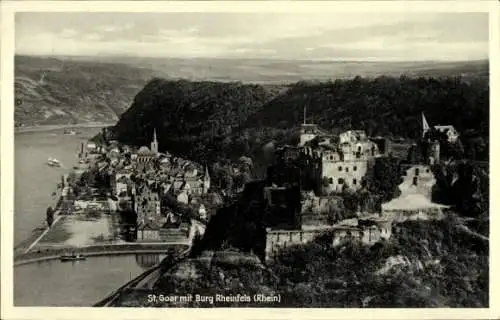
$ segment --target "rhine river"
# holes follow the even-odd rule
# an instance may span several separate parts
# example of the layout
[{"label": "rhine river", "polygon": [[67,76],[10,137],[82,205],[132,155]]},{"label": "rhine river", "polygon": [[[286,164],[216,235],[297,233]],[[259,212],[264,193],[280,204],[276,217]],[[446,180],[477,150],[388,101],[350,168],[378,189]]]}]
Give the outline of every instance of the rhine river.
[{"label": "rhine river", "polygon": [[[106,296],[151,266],[145,265],[140,261],[148,260],[138,255],[122,255],[120,256],[110,256],[90,257],[85,261],[63,263],[57,260],[21,265],[14,268],[14,306],[90,306]],[[77,135],[65,135],[63,130],[15,133],[15,166],[14,233],[14,245],[18,244],[29,236],[34,228],[40,225],[45,219],[45,211],[48,206],[55,205],[56,198],[52,196],[61,175],[69,171],[76,162],[80,145],[98,132],[100,128],[79,128]],[[49,157],[53,157],[61,161],[64,167],[60,168],[50,167],[46,164]]]}]

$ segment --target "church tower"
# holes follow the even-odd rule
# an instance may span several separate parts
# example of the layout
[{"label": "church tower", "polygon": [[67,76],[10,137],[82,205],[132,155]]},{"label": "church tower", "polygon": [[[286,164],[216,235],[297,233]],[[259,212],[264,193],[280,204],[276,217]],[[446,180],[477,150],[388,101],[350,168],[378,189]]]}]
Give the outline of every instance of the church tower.
[{"label": "church tower", "polygon": [[156,129],[154,129],[153,137],[153,141],[151,143],[151,150],[154,154],[158,154],[158,144],[157,140]]},{"label": "church tower", "polygon": [[208,167],[206,166],[205,168],[205,172],[203,182],[203,194],[206,194],[210,188],[210,175],[209,177]]}]

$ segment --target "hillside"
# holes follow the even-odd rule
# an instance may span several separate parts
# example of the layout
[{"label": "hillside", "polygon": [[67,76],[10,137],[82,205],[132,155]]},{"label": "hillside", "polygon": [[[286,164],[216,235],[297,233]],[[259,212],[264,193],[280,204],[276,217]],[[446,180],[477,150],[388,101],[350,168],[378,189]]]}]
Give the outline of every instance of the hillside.
[{"label": "hillside", "polygon": [[121,118],[114,130],[119,140],[138,146],[147,144],[151,141],[153,128],[157,129],[160,149],[165,149],[203,163],[237,159],[242,155],[248,155],[256,159],[264,144],[272,140],[286,142],[303,120],[303,107],[307,106],[308,121],[313,121],[328,130],[337,131],[353,128],[364,129],[370,135],[384,135],[417,138],[421,132],[421,112],[425,113],[430,124],[453,124],[460,132],[466,155],[476,159],[487,160],[489,152],[489,93],[488,82],[482,80],[468,82],[458,77],[442,78],[404,77],[357,78],[330,82],[301,82],[288,86],[264,85],[235,83],[175,81],[156,79],[150,82],[136,97],[131,107]]},{"label": "hillside", "polygon": [[307,106],[308,121],[316,123],[326,128],[357,128],[366,130],[369,135],[393,135],[411,138],[416,138],[421,134],[420,123],[421,112],[425,112],[430,124],[452,124],[461,132],[467,129],[480,130],[482,134],[487,134],[489,121],[489,91],[487,82],[470,84],[459,78],[400,77],[396,78],[383,76],[372,79],[357,77],[351,80],[338,80],[331,82],[316,83],[310,82],[300,82],[291,87],[289,91],[267,104],[262,109],[247,120],[243,127],[281,126],[290,127],[303,121],[303,109]]},{"label": "hillside", "polygon": [[[317,308],[323,307],[350,308],[410,308],[462,307],[483,308],[489,305],[488,289],[489,275],[488,257],[489,245],[459,229],[454,217],[450,217],[442,221],[410,221],[397,225],[392,238],[369,247],[347,242],[336,248],[320,240],[300,246],[292,246],[282,250],[273,263],[261,264],[254,254],[228,250],[207,251],[179,262],[171,269],[161,270],[151,281],[151,287],[134,290],[123,290],[110,306],[117,307],[290,307]],[[260,303],[249,300],[222,302],[212,301],[145,301],[144,296],[158,292],[170,292],[180,295],[194,293],[204,296],[214,296],[219,293],[228,296],[246,295],[251,297],[256,293],[271,295],[281,294],[281,302]]]},{"label": "hillside", "polygon": [[15,56],[15,126],[53,125],[116,121],[121,114],[129,107],[133,98],[147,82],[158,73],[151,70],[118,63],[99,63],[88,61],[72,61],[53,58]]},{"label": "hillside", "polygon": [[148,145],[152,139],[153,129],[157,130],[160,149],[166,149],[195,159],[201,156],[210,148],[210,141],[222,141],[225,137],[230,137],[234,129],[238,128],[248,117],[261,109],[263,105],[280,94],[286,88],[272,85],[266,85],[214,82],[205,81],[193,82],[182,80],[174,80],[154,79],[146,85],[142,91],[136,96],[132,105],[123,115],[115,127],[114,132],[120,141],[135,145]]},{"label": "hillside", "polygon": [[266,90],[277,90],[273,94],[282,93],[284,85],[304,80],[326,81],[330,79],[344,79],[356,76],[375,77],[382,75],[398,77],[402,74],[413,76],[461,76],[467,81],[480,79],[488,81],[488,61],[456,62],[382,62],[350,61],[297,61],[246,59],[237,60],[219,59],[180,59],[158,58],[108,57],[49,57],[15,56],[15,122],[16,126],[57,125],[97,122],[115,122],[121,114],[131,106],[134,97],[153,77],[166,77],[171,80],[176,79],[185,79],[210,82],[237,82],[259,84],[266,86]]}]

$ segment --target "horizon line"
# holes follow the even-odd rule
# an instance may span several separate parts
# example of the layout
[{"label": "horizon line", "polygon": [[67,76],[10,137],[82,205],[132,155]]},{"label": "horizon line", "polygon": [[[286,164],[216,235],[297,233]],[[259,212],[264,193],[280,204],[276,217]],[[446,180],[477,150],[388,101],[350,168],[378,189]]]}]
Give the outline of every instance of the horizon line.
[{"label": "horizon line", "polygon": [[[377,62],[386,63],[390,62],[395,63],[415,62],[420,63],[430,63],[434,62],[443,63],[454,63],[461,62],[465,63],[478,62],[489,62],[490,58],[488,57],[475,59],[459,59],[455,60],[447,59],[440,60],[440,59],[413,60],[391,59],[375,59],[365,58],[361,59],[351,58],[330,58],[312,59],[300,58],[296,59],[286,58],[270,58],[260,57],[256,58],[246,57],[170,57],[148,56],[124,55],[82,55],[60,54],[36,54],[14,53],[14,57],[25,57],[48,58],[67,58],[72,59],[85,58],[100,59],[98,58],[108,59],[113,58],[144,59],[162,59],[185,60],[250,60],[273,61],[294,61],[317,62]],[[116,63],[120,63],[120,61],[116,61]]]}]

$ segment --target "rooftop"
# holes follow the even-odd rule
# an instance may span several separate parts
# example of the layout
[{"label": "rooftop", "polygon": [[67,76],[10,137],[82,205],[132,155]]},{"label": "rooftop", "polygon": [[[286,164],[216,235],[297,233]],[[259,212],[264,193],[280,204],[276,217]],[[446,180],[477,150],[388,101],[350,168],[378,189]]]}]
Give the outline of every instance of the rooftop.
[{"label": "rooftop", "polygon": [[149,148],[145,146],[144,146],[140,147],[140,148],[137,153],[140,154],[151,154],[151,152]]}]

